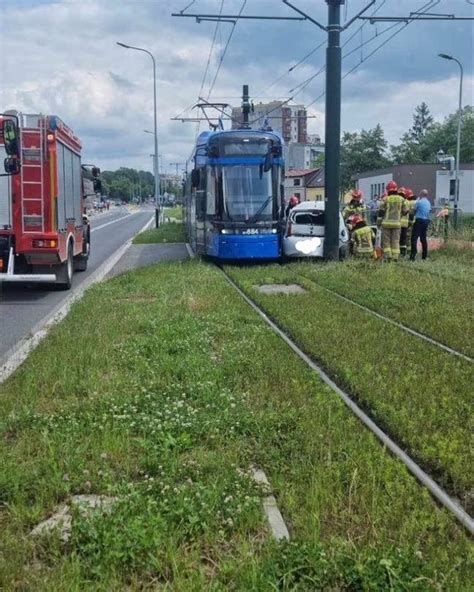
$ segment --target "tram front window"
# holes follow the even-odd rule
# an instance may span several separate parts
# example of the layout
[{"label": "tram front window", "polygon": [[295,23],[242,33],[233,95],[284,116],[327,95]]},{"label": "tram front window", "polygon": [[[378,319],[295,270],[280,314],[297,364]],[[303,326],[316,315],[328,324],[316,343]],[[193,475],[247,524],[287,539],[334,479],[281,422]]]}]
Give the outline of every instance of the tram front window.
[{"label": "tram front window", "polygon": [[223,166],[223,192],[225,211],[229,220],[248,222],[273,220],[273,206],[272,175],[271,171],[261,173],[259,166],[234,165],[234,166]]}]

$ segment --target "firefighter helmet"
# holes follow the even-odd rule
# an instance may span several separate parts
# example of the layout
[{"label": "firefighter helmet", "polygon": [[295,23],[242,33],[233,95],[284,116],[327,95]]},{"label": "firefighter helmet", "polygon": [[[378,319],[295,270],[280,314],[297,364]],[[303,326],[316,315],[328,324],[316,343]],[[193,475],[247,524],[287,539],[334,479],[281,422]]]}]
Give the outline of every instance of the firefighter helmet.
[{"label": "firefighter helmet", "polygon": [[349,219],[351,226],[354,227],[358,224],[364,221],[363,217],[362,216],[358,214],[353,214]]},{"label": "firefighter helmet", "polygon": [[403,186],[398,188],[398,194],[406,198],[407,193],[407,189]]},{"label": "firefighter helmet", "polygon": [[297,196],[293,195],[290,199],[289,201],[289,205],[292,207],[293,207],[299,204],[300,202],[299,198]]},{"label": "firefighter helmet", "polygon": [[413,199],[415,197],[414,194],[413,190],[409,188],[406,188],[405,197],[407,199]]},{"label": "firefighter helmet", "polygon": [[396,192],[397,192],[398,186],[396,182],[392,180],[387,183],[386,188],[387,193]]},{"label": "firefighter helmet", "polygon": [[353,199],[357,200],[361,200],[363,197],[363,195],[361,191],[360,190],[354,189],[351,194],[352,198]]}]

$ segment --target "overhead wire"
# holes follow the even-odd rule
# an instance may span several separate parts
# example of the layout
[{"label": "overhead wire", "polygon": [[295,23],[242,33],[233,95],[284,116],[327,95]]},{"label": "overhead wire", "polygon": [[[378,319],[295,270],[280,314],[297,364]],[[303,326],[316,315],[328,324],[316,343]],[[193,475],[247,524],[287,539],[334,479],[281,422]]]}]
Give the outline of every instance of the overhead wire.
[{"label": "overhead wire", "polygon": [[[298,94],[303,90],[317,77],[323,72],[325,71],[326,67],[324,64],[317,72],[293,88],[289,90],[290,94],[298,90]],[[370,43],[373,40],[379,35],[381,35],[387,31],[391,29],[388,26],[385,30],[380,33],[378,33],[374,36],[358,46],[342,57],[345,57],[358,50],[362,48],[364,44]],[[367,22],[365,22],[359,26],[351,36],[342,44],[341,48],[346,47],[355,36],[366,26]],[[377,6],[370,16],[375,16],[377,12],[381,9],[386,2],[386,0],[382,0],[381,4]]]},{"label": "overhead wire", "polygon": [[[198,95],[198,101],[202,93],[205,83],[209,69],[212,57],[214,47],[220,23],[217,19],[211,44],[207,62],[203,77],[201,83],[200,89]],[[195,131],[195,142],[198,136],[200,128],[200,122],[197,121]],[[221,0],[220,8],[219,13],[219,17],[222,13],[225,0]]]},{"label": "overhead wire", "polygon": [[[376,47],[373,51],[368,54],[352,68],[345,73],[342,77],[342,81],[351,74],[378,51],[383,48],[386,44],[414,21],[418,19],[421,15],[430,10],[439,3],[440,0],[430,0],[417,10],[415,15],[411,17],[406,23],[400,23],[398,22],[388,27],[376,36],[380,36],[397,26],[399,28],[387,39]],[[304,107],[307,109],[320,100],[325,94],[325,90],[322,93],[307,105]],[[356,48],[343,57],[347,57],[359,49]],[[371,37],[370,41],[374,40],[375,37]]]},{"label": "overhead wire", "polygon": [[238,17],[233,25],[226,44],[222,53],[215,75],[209,89],[208,96],[209,97],[213,89],[219,73],[226,54],[228,48],[236,27],[238,20],[242,13],[246,5],[247,0],[243,0],[243,2],[239,12]]},{"label": "overhead wire", "polygon": [[183,13],[193,5],[196,1],[197,0],[192,0],[187,6],[180,11],[182,13]]}]

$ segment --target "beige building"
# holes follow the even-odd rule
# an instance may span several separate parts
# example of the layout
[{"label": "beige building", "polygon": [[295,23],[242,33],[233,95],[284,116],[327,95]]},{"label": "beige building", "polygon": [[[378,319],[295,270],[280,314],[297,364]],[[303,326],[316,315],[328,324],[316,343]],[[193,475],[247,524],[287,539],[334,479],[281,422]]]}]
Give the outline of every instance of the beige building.
[{"label": "beige building", "polygon": [[285,200],[288,201],[292,195],[297,196],[301,202],[306,201],[325,200],[324,177],[324,167],[309,169],[294,169],[287,171],[285,178]]}]

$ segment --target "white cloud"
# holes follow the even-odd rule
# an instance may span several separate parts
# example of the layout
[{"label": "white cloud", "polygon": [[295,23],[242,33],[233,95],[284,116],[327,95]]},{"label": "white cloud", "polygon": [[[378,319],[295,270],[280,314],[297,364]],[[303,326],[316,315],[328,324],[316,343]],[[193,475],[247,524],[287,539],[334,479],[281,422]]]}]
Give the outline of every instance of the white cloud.
[{"label": "white cloud", "polygon": [[[190,19],[171,18],[170,13],[186,6],[186,0],[56,0],[0,0],[0,79],[0,108],[56,113],[81,137],[87,158],[106,168],[129,166],[151,169],[152,136],[142,132],[153,127],[152,75],[151,60],[147,55],[114,45],[119,41],[148,48],[157,57],[159,128],[159,148],[165,168],[172,162],[183,162],[191,153],[196,125],[169,121],[172,117],[195,103],[208,56],[215,25],[210,23],[197,24]],[[457,80],[445,66],[427,55],[435,54],[434,43],[438,38],[417,24],[398,37],[397,43],[381,51],[343,83],[343,129],[349,131],[381,123],[390,142],[395,142],[410,125],[414,106],[426,100],[435,118],[441,119],[456,108]],[[323,47],[303,65],[269,89],[269,85],[323,38],[323,34],[310,24],[260,23],[248,21],[238,23],[212,95],[238,105],[242,83],[248,83],[253,94],[265,91],[269,98],[288,97],[288,90],[317,71],[324,57]],[[232,25],[221,25],[203,94],[214,74]],[[290,13],[289,9],[272,0],[251,0],[246,13]],[[323,73],[294,100],[307,104],[325,88]],[[324,102],[318,102],[310,111],[318,117],[308,120],[309,131],[324,134]],[[472,76],[468,50],[464,57],[466,64],[465,104],[472,101]],[[442,51],[462,53],[459,39],[444,36]],[[214,0],[198,0],[193,8],[214,13],[221,3]],[[301,7],[325,19],[325,6],[314,6],[314,0],[301,0]],[[241,0],[225,0],[228,12],[237,12]],[[410,51],[410,63],[399,62],[405,48]],[[349,15],[355,12],[362,0],[350,2]],[[414,4],[403,0],[396,5],[402,10]],[[411,71],[405,83],[404,68]],[[450,79],[440,79],[448,72]]]}]

